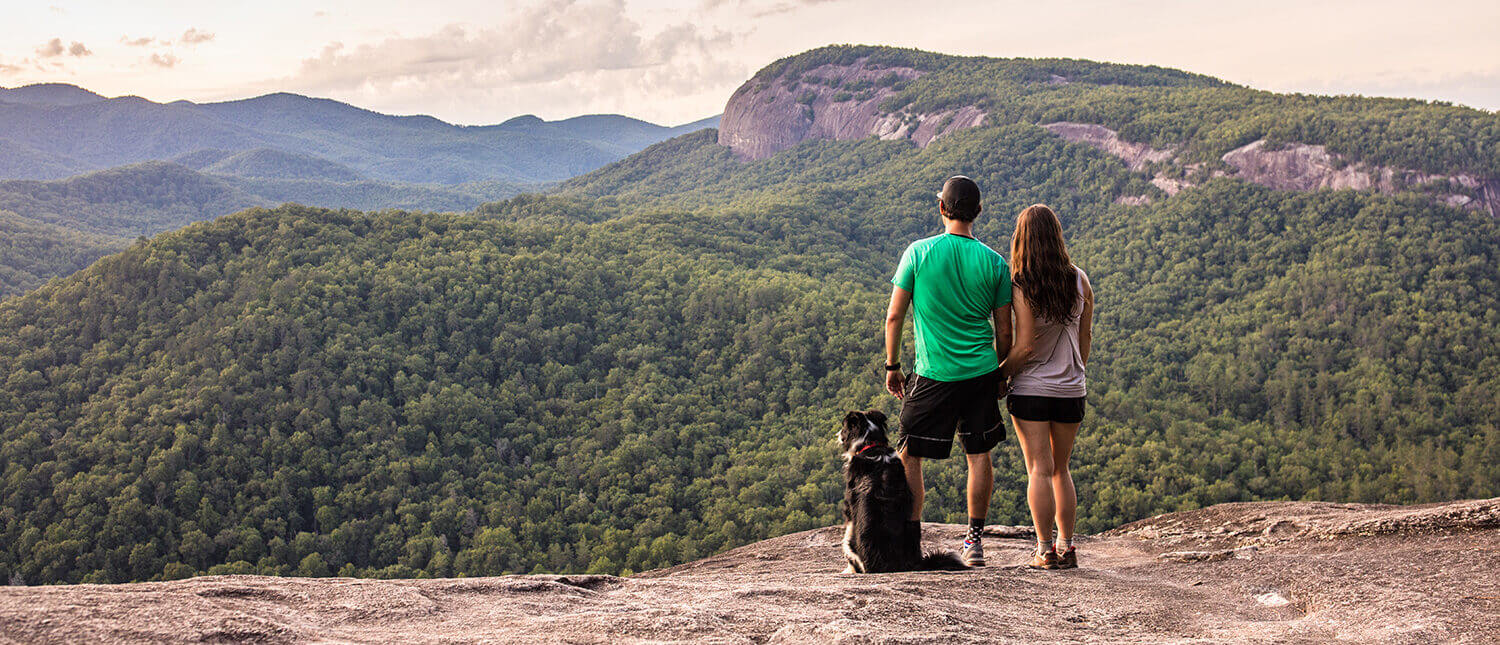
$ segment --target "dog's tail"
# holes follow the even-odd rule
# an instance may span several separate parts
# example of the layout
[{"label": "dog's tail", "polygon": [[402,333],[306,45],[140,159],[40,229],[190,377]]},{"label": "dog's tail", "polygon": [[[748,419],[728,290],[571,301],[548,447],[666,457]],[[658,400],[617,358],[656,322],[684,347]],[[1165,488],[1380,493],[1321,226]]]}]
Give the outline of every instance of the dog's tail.
[{"label": "dog's tail", "polygon": [[919,564],[919,570],[933,570],[956,571],[971,569],[963,563],[956,554],[948,551],[934,551],[923,556]]}]

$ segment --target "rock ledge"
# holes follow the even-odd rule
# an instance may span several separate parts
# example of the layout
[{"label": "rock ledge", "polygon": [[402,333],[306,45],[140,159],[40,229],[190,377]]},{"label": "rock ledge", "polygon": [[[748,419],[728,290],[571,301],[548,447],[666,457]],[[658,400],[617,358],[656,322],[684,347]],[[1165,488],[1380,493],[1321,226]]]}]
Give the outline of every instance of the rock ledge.
[{"label": "rock ledge", "polygon": [[[1327,642],[1497,642],[1500,634],[1500,498],[1408,507],[1320,503],[1237,503],[1150,518],[1080,541],[1080,570],[1034,571],[1021,566],[1031,546],[1030,535],[1014,527],[990,526],[986,548],[992,566],[968,572],[842,575],[837,526],[787,535],[680,566],[633,576],[543,575],[431,580],[369,580],[216,576],[161,583],[0,588],[0,642],[262,642],[266,643],[639,642],[750,643],[815,642]],[[960,526],[928,524],[923,529],[929,545],[954,545],[962,538]]]}]

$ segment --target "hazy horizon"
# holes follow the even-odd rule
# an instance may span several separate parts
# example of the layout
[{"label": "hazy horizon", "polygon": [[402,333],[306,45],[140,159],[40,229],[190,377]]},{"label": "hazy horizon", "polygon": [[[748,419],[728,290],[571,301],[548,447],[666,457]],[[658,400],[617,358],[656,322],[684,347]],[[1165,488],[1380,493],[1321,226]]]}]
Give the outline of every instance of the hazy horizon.
[{"label": "hazy horizon", "polygon": [[[437,118],[433,115],[419,112],[401,113],[381,112],[365,106],[329,97],[282,90],[275,90],[239,97],[235,97],[206,101],[189,101],[201,105],[249,100],[277,94],[289,94],[317,100],[334,100],[356,108],[368,110],[389,116],[421,116]],[[720,116],[720,113],[708,114],[682,122],[654,122],[630,114],[615,112],[590,112],[542,119],[549,123],[593,116],[612,116],[630,118],[666,127],[680,127]],[[13,90],[36,86],[61,85],[76,87],[86,91],[94,91],[90,88],[66,81],[38,81],[36,82],[10,86],[0,85],[0,90]],[[501,124],[507,121],[526,117],[539,116],[531,113],[512,115],[501,120],[487,123],[454,123],[450,121],[439,119],[451,125],[470,127],[483,127]],[[176,98],[154,99],[134,94],[109,95],[96,92],[106,99],[123,98],[133,96],[151,101],[158,104],[166,104],[186,99]]]},{"label": "hazy horizon", "polygon": [[1127,6],[1095,0],[1042,7],[1019,3],[944,2],[917,9],[889,0],[700,0],[680,4],[661,0],[549,0],[501,4],[459,0],[416,6],[388,0],[189,5],[163,0],[118,5],[91,0],[61,1],[12,8],[11,28],[0,34],[0,85],[12,87],[41,82],[68,82],[108,96],[137,95],[158,102],[231,100],[280,91],[330,98],[389,114],[426,114],[457,124],[497,123],[527,113],[551,120],[590,113],[620,113],[662,124],[686,123],[720,112],[729,94],[754,71],[779,58],[827,44],[848,43],[910,47],[952,54],[1006,57],[1060,57],[1172,67],[1270,91],[1400,97],[1446,101],[1489,110],[1500,108],[1500,43],[1488,30],[1500,21],[1500,4],[1455,0],[1414,7],[1398,2],[1330,2],[1315,5],[1279,0],[1246,7],[1168,0]]}]

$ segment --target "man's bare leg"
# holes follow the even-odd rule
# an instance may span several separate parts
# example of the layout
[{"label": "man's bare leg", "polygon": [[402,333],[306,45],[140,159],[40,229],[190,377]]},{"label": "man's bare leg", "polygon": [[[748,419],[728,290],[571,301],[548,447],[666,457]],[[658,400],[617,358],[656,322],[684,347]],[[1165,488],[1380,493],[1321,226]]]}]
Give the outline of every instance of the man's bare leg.
[{"label": "man's bare leg", "polygon": [[993,488],[993,470],[989,452],[977,454],[966,454],[967,462],[967,486],[968,526],[960,553],[960,560],[967,566],[985,566],[985,560],[982,545],[982,535]]},{"label": "man's bare leg", "polygon": [[915,521],[920,521],[921,517],[925,490],[923,480],[921,458],[907,453],[904,447],[899,456],[903,464],[905,475],[913,496],[913,505],[910,520]]},{"label": "man's bare leg", "polygon": [[993,470],[990,452],[978,454],[967,454],[968,473],[967,480],[967,493],[968,517],[976,519],[986,518],[993,491]]}]

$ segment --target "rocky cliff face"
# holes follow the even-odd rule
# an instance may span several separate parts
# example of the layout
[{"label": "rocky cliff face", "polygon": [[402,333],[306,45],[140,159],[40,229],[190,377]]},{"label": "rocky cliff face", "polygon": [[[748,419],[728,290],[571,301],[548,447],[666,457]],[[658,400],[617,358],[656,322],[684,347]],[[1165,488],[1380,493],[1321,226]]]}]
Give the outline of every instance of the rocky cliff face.
[{"label": "rocky cliff face", "polygon": [[[1493,216],[1500,216],[1500,178],[1485,178],[1463,173],[1431,174],[1399,168],[1349,162],[1320,145],[1293,143],[1273,148],[1262,139],[1223,154],[1221,159],[1232,171],[1201,172],[1201,163],[1182,166],[1188,176],[1222,176],[1228,174],[1273,189],[1307,191],[1325,189],[1368,190],[1390,195],[1405,189],[1431,193],[1436,200],[1451,206],[1481,209]],[[1152,183],[1169,196],[1195,184],[1191,179],[1168,176],[1164,168],[1152,165],[1178,163],[1177,151],[1156,149],[1146,144],[1124,141],[1112,130],[1096,124],[1057,122],[1040,126],[1069,141],[1084,143],[1121,159],[1133,170],[1152,172]],[[1137,205],[1151,202],[1148,196],[1123,196],[1116,202]]]},{"label": "rocky cliff face", "polygon": [[[542,575],[440,580],[363,580],[219,576],[160,583],[0,588],[0,642],[256,642],[267,643],[640,642],[799,643],[809,642],[1016,643],[1055,642],[1449,642],[1494,643],[1500,635],[1500,498],[1412,507],[1283,502],[1230,504],[1151,518],[1080,541],[1080,570],[1036,571],[1020,566],[1032,546],[1029,531],[993,526],[985,546],[992,566],[965,572],[843,575],[837,526],[784,536],[681,566],[631,577]],[[930,524],[923,528],[928,545],[956,545],[964,527]]]},{"label": "rocky cliff face", "polygon": [[1263,139],[1226,153],[1221,159],[1237,170],[1236,176],[1277,189],[1294,190],[1341,189],[1372,190],[1389,195],[1404,189],[1434,189],[1438,200],[1452,206],[1482,208],[1495,217],[1500,206],[1500,181],[1482,178],[1463,173],[1448,175],[1423,173],[1405,169],[1359,163],[1348,163],[1321,145],[1291,144],[1271,150]]},{"label": "rocky cliff face", "polygon": [[1142,143],[1127,142],[1121,139],[1116,132],[1100,125],[1068,122],[1056,122],[1043,125],[1043,128],[1069,141],[1085,143],[1122,159],[1132,170],[1139,171],[1145,170],[1148,164],[1164,162],[1175,157],[1173,150],[1159,150]]},{"label": "rocky cliff face", "polygon": [[742,159],[763,159],[807,140],[846,140],[877,136],[883,139],[909,139],[922,147],[946,133],[982,124],[986,114],[972,106],[930,114],[902,112],[886,113],[879,106],[902,83],[919,77],[921,72],[912,68],[875,65],[862,59],[850,65],[823,65],[801,74],[751,79],[734,93],[726,106],[719,128],[719,144],[729,147]]}]

